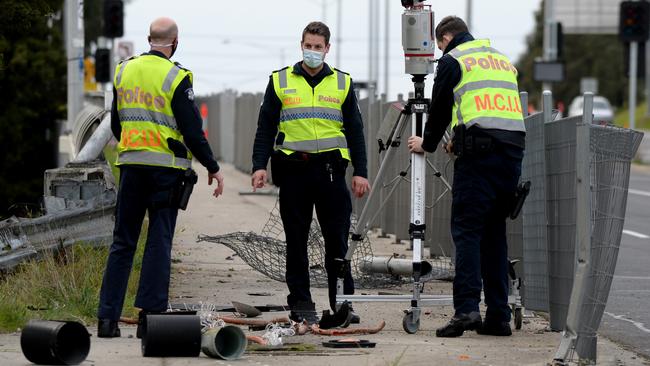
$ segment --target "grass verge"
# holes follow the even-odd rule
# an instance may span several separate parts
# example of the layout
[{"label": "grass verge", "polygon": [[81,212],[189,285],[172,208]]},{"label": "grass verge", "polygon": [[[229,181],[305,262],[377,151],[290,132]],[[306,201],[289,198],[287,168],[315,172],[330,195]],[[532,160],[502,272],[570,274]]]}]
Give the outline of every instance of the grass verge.
[{"label": "grass verge", "polygon": [[[644,102],[637,105],[635,112],[635,129],[650,130],[650,117],[646,116],[647,108],[647,102]],[[615,113],[614,120],[614,124],[618,126],[625,127],[629,127],[629,110],[627,106],[618,109],[617,113]]]},{"label": "grass verge", "polygon": [[[100,290],[109,250],[108,247],[91,247],[80,243],[67,248],[45,254],[38,260],[31,260],[20,265],[15,271],[0,278],[0,332],[12,332],[23,327],[31,319],[64,320],[76,320],[86,325],[95,323]],[[139,278],[144,248],[144,235],[141,235],[136,253],[127,291],[123,315],[133,317],[137,316],[137,310],[133,306]],[[146,234],[146,223],[141,232]]]}]

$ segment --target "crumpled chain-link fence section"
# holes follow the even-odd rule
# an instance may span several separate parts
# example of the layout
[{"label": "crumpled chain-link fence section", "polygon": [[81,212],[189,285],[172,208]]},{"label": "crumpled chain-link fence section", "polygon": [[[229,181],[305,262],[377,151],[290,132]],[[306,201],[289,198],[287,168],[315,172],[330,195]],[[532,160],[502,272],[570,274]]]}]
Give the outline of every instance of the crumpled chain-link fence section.
[{"label": "crumpled chain-link fence section", "polygon": [[[249,266],[274,280],[285,282],[286,257],[286,244],[284,240],[284,232],[277,202],[268,220],[261,233],[247,232],[237,232],[215,236],[200,235],[197,240],[222,244],[235,251]],[[373,256],[371,245],[367,235],[357,246],[351,261],[351,271],[357,288],[372,288],[393,287],[405,283],[408,279],[394,276],[377,274],[368,274],[361,271],[361,266],[364,258]],[[310,267],[310,282],[313,287],[327,287],[327,274],[325,268],[325,249],[324,240],[318,223],[315,218],[312,222],[307,244]],[[353,216],[352,227],[356,224]]]}]

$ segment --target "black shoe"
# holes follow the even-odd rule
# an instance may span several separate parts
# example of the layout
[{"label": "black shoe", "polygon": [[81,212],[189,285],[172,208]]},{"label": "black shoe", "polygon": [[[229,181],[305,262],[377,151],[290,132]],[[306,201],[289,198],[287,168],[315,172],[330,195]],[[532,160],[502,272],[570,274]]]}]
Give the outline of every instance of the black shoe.
[{"label": "black shoe", "polygon": [[359,324],[360,322],[360,316],[357,314],[352,310],[351,311],[351,315],[350,324]]},{"label": "black shoe", "polygon": [[484,335],[503,336],[512,336],[512,331],[509,322],[494,322],[484,321],[480,327],[476,330],[478,334]]},{"label": "black shoe", "polygon": [[360,322],[360,316],[354,312],[354,310],[350,304],[349,309],[351,315],[349,324],[359,324]]},{"label": "black shoe", "polygon": [[120,337],[121,333],[117,321],[110,320],[106,319],[98,319],[98,328],[97,337],[102,338],[109,338]]},{"label": "black shoe", "polygon": [[305,321],[309,324],[317,324],[319,321],[318,316],[315,309],[315,304],[310,301],[300,301],[293,305],[290,305],[291,309],[289,316],[289,319],[295,322],[300,323]]},{"label": "black shoe", "polygon": [[458,337],[462,335],[466,330],[475,330],[481,327],[482,322],[480,314],[477,312],[472,312],[468,314],[462,314],[458,316],[454,316],[449,322],[448,324],[443,327],[436,330],[436,337]]}]

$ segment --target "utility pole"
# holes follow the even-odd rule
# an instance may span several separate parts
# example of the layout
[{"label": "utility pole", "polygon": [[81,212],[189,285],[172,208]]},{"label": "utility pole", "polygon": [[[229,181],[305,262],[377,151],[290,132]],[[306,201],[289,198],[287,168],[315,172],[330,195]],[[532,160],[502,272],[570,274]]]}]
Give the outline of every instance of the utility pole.
[{"label": "utility pole", "polygon": [[337,0],[337,42],[336,49],[337,47],[336,58],[336,67],[340,69],[342,68],[341,63],[342,43],[341,39],[342,29],[342,0]]},{"label": "utility pole", "polygon": [[389,93],[389,82],[390,74],[389,76],[390,66],[389,68],[390,60],[390,26],[389,28],[390,20],[390,4],[393,0],[385,0],[385,20],[384,30],[385,34],[384,41],[384,92],[389,101],[390,100]]},{"label": "utility pole", "polygon": [[65,130],[72,131],[74,120],[83,107],[84,79],[84,70],[83,66],[84,46],[83,9],[83,0],[65,0],[64,7],[65,14],[64,18],[66,46],[67,66],[67,121]]},{"label": "utility pole", "polygon": [[[554,20],[554,4],[555,0],[544,0],[544,26],[543,49],[543,61],[555,61],[557,58],[557,47],[555,39],[558,38],[552,33],[557,32],[557,28],[553,26]],[[552,86],[550,82],[544,82],[542,86],[543,91],[546,90],[552,91]]]},{"label": "utility pole", "polygon": [[375,75],[374,69],[376,65],[375,50],[374,46],[375,44],[374,39],[376,38],[376,34],[374,32],[375,13],[375,9],[374,4],[375,0],[369,0],[368,4],[369,10],[369,17],[368,15],[369,25],[368,58],[368,92],[369,98],[374,95],[374,88],[372,84],[374,75]]},{"label": "utility pole", "polygon": [[472,15],[473,1],[471,0],[467,0],[466,9],[466,23],[470,32],[473,30],[472,27]]}]

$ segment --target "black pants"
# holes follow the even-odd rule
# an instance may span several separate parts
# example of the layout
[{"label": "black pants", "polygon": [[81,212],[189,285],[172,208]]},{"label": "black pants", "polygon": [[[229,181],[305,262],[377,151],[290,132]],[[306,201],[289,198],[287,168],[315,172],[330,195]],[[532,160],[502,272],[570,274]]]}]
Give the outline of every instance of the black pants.
[{"label": "black pants", "polygon": [[[285,162],[279,196],[280,202],[280,211],[286,236],[287,250],[286,280],[289,290],[287,301],[290,308],[302,301],[311,301],[308,253],[307,243],[313,214],[314,206],[325,243],[325,263],[328,280],[329,299],[331,308],[335,311],[336,297],[337,269],[334,259],[344,257],[348,247],[348,239],[350,227],[351,198],[345,179],[345,167],[340,164],[334,164],[331,177],[326,165],[331,163],[319,160]],[[344,294],[354,294],[354,284],[349,268],[344,279]]]},{"label": "black pants", "polygon": [[[517,155],[521,156],[521,149],[513,147],[501,147],[495,151],[469,156],[464,156],[457,159],[454,166],[451,230],[456,250],[456,272],[453,285],[453,301],[456,315],[465,314],[479,310],[481,287],[483,288],[487,310],[485,320],[491,322],[510,322],[511,311],[508,305],[508,267],[506,233],[506,220],[521,171],[521,159],[512,157]],[[518,154],[504,149],[520,149]]]},{"label": "black pants", "polygon": [[168,308],[168,292],[170,279],[171,253],[172,242],[178,209],[165,204],[169,197],[170,189],[176,184],[183,171],[170,168],[155,168],[132,166],[121,167],[120,182],[117,200],[114,234],[114,240],[111,246],[100,294],[98,317],[102,319],[118,320],[121,314],[129,278],[133,264],[133,260],[145,213],[148,212],[149,224],[138,289],[134,306],[149,311],[162,311]]}]

